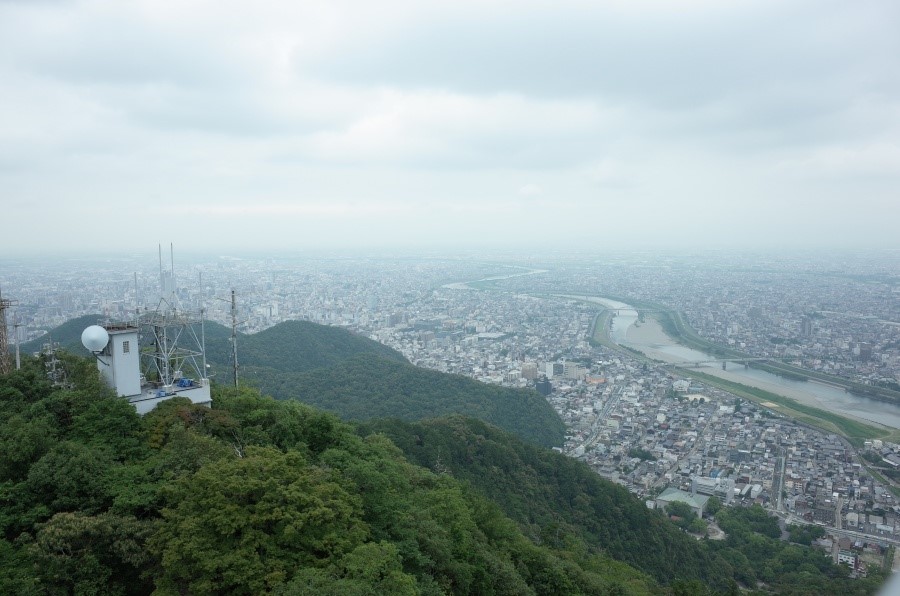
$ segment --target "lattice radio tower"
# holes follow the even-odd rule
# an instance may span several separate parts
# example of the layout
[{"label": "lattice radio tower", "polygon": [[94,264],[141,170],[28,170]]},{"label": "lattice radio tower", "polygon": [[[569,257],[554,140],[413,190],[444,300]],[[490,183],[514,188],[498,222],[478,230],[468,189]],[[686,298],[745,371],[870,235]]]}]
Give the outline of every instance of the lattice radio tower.
[{"label": "lattice radio tower", "polygon": [[2,298],[2,293],[0,293],[0,375],[8,374],[11,370],[11,365],[9,348],[6,312],[8,308],[17,304],[17,301],[10,300]]}]

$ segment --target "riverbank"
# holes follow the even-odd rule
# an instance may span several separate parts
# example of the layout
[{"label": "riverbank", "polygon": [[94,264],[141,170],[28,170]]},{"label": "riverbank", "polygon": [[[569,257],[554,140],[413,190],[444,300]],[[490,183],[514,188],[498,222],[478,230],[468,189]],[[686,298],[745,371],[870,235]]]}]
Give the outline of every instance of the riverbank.
[{"label": "riverbank", "polygon": [[[703,380],[709,384],[742,396],[803,422],[830,432],[838,433],[855,442],[877,438],[900,443],[900,407],[852,395],[838,388],[809,381],[792,381],[754,368],[746,369],[740,363],[729,363],[732,369],[723,371],[718,363],[695,368],[679,367],[678,374]],[[687,347],[668,334],[661,317],[671,324],[673,313],[667,311],[660,314],[646,313],[641,317],[635,308],[620,301],[595,296],[555,294],[555,296],[604,306],[606,310],[601,311],[595,319],[589,338],[592,344],[629,352],[648,361],[672,364],[712,360],[710,354]],[[817,399],[815,392],[832,392],[829,396],[830,401]],[[886,409],[881,412],[871,410],[880,408]],[[853,410],[863,410],[859,415]]]},{"label": "riverbank", "polygon": [[[747,378],[747,374],[759,374],[758,371],[744,371],[741,364],[731,362],[730,367],[742,367],[736,370],[723,370],[719,364],[702,365],[697,368],[679,368],[679,373],[742,396],[809,424],[844,435],[855,442],[870,438],[896,438],[899,434],[897,428],[871,419],[878,414],[858,415],[845,410],[836,411],[809,391],[802,390],[803,383],[796,383],[794,387],[785,386],[783,380],[773,377],[774,381],[767,381],[763,378]],[[649,358],[671,364],[709,359],[709,356],[681,345],[666,333],[659,321],[649,316],[642,322],[637,322],[627,329],[622,347],[639,351]]]},{"label": "riverbank", "polygon": [[[651,358],[669,363],[682,362],[687,360],[672,353],[670,349],[682,346],[666,334],[658,320],[648,315],[643,322],[636,322],[629,327],[626,333],[626,338],[622,345],[639,350]],[[669,347],[669,351],[664,350]]]}]

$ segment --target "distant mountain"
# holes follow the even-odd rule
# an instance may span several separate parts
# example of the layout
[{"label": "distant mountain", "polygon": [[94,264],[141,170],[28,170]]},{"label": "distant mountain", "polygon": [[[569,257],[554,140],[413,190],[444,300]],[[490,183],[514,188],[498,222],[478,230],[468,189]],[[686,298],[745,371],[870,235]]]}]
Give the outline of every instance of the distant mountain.
[{"label": "distant mountain", "polygon": [[[546,400],[534,391],[504,388],[484,384],[459,375],[451,375],[414,366],[395,350],[344,329],[300,321],[290,321],[252,335],[238,337],[238,356],[241,378],[247,379],[264,393],[280,399],[295,399],[335,413],[348,420],[365,420],[382,417],[416,420],[456,413],[476,417],[538,444],[549,446],[562,445],[566,427]],[[207,359],[224,383],[229,378],[232,354],[228,340],[211,341],[207,339]]]},{"label": "distant mountain", "polygon": [[333,367],[318,369],[299,374],[260,367],[244,369],[244,375],[253,379],[263,393],[279,398],[292,398],[335,413],[348,420],[365,420],[388,417],[412,421],[456,413],[474,417],[509,431],[528,441],[545,446],[559,446],[564,442],[565,427],[558,415],[544,398],[532,390],[514,389],[485,384],[460,375],[442,373],[369,353],[350,358]]},{"label": "distant mountain", "polygon": [[[280,371],[301,372],[334,366],[358,354],[375,354],[387,359],[399,362],[406,362],[405,358],[398,352],[380,343],[340,328],[320,325],[305,321],[287,321],[252,335],[238,334],[238,360],[241,367],[254,368],[258,367],[274,369]],[[220,369],[231,366],[232,355],[229,330],[223,327],[228,333],[214,338],[207,332],[207,360],[214,365],[220,365]]]},{"label": "distant mountain", "polygon": [[[20,352],[28,354],[38,352],[42,349],[43,344],[47,342],[50,338],[63,349],[73,354],[84,356],[90,355],[81,343],[81,333],[89,326],[99,324],[108,318],[101,314],[88,314],[68,321],[37,338],[20,344]],[[204,331],[208,343],[216,341],[227,341],[226,338],[230,337],[231,332],[229,328],[214,322],[206,321],[204,325]]]},{"label": "distant mountain", "polygon": [[[540,445],[557,446],[563,444],[565,429],[563,422],[544,398],[532,390],[511,389],[484,384],[462,376],[437,372],[412,365],[396,350],[345,329],[302,321],[287,321],[255,334],[237,334],[240,377],[278,399],[295,399],[335,413],[347,420],[368,420],[382,416],[412,421],[453,414],[461,414],[478,418]],[[225,386],[230,382],[232,371],[231,329],[217,323],[204,323],[207,359],[216,378]],[[47,335],[22,345],[23,353],[38,352],[49,335],[70,353],[87,356],[80,339],[83,329],[104,320],[103,314],[76,318],[54,329]]]},{"label": "distant mountain", "polygon": [[97,324],[105,318],[102,314],[88,314],[68,321],[37,338],[20,344],[20,352],[28,354],[39,352],[42,348],[43,344],[48,342],[50,338],[62,348],[71,353],[83,356],[88,356],[89,352],[81,345],[81,334],[86,327]]}]

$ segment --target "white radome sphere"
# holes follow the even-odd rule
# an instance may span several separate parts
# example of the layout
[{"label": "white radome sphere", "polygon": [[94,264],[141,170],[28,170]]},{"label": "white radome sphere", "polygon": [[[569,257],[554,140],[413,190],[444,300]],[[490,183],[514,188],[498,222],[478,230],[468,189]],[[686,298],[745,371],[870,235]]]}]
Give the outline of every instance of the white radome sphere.
[{"label": "white radome sphere", "polygon": [[97,325],[93,325],[86,328],[83,332],[81,338],[82,343],[87,350],[93,353],[102,351],[106,346],[109,340],[109,333],[101,326]]}]

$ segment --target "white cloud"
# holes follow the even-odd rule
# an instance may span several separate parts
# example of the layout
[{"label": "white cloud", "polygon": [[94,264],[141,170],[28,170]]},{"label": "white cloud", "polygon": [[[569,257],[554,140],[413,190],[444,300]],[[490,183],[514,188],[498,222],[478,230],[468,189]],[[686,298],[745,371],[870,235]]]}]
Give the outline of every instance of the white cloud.
[{"label": "white cloud", "polygon": [[900,173],[900,139],[896,142],[886,142],[861,145],[829,146],[816,148],[808,153],[781,162],[778,167],[784,171],[798,174],[804,176],[833,178],[849,175],[865,175],[899,177]]},{"label": "white cloud", "polygon": [[[196,229],[197,243],[221,243],[226,228],[250,242],[274,243],[273,231],[305,230],[304,241],[363,244],[389,239],[445,243],[466,232],[502,241],[536,234],[561,241],[591,237],[599,222],[615,217],[618,226],[603,225],[604,237],[613,242],[645,237],[681,242],[673,228],[724,241],[768,242],[773,230],[793,230],[800,240],[821,241],[814,229],[836,229],[862,242],[892,244],[896,230],[836,207],[854,201],[869,210],[886,210],[879,222],[900,218],[894,196],[900,180],[900,74],[893,63],[900,47],[895,27],[900,11],[895,1],[866,0],[852,5],[795,0],[784,2],[626,2],[471,0],[423,3],[411,0],[306,2],[214,0],[145,0],[123,3],[79,1],[0,3],[0,201],[26,224],[11,232],[9,242],[23,246],[40,242],[28,230],[45,223],[62,246],[78,244],[78,230],[109,214],[132,222],[156,206],[182,217],[216,218],[217,230]],[[747,209],[747,204],[778,211],[778,224]],[[746,224],[726,232],[736,212]]]},{"label": "white cloud", "polygon": [[542,194],[543,190],[539,185],[531,183],[522,186],[519,190],[519,194],[527,197],[531,197],[536,196]]}]

